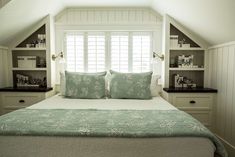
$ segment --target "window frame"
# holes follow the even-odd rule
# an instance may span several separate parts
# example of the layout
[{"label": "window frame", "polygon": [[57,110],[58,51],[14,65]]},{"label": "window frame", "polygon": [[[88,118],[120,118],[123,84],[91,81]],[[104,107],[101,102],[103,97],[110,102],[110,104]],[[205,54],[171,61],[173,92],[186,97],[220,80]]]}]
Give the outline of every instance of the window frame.
[{"label": "window frame", "polygon": [[[133,72],[133,48],[132,50],[133,45],[132,40],[133,42],[133,35],[149,35],[150,39],[150,49],[149,68],[150,70],[148,71],[152,71],[153,70],[152,61],[153,58],[152,58],[154,46],[155,39],[154,36],[154,31],[144,31],[146,30],[140,31],[115,31],[117,30],[111,31],[97,31],[85,30],[83,31],[78,30],[74,31],[65,31],[64,34],[64,43],[63,50],[65,58],[66,61],[67,59],[67,47],[66,40],[67,34],[73,34],[84,35],[84,60],[84,72],[88,72],[88,48],[87,50],[88,44],[88,38],[87,40],[88,34],[97,35],[101,34],[105,36],[105,70],[110,70],[111,68],[111,37],[113,34],[116,35],[128,35],[128,72]],[[67,62],[65,65],[65,69],[67,69]]]}]

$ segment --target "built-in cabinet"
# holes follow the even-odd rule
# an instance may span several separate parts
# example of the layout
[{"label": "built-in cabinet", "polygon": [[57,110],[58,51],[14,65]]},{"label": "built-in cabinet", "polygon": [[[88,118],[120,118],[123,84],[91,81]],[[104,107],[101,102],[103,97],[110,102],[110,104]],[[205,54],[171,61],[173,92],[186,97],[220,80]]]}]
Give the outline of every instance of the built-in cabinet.
[{"label": "built-in cabinet", "polygon": [[178,29],[172,24],[170,24],[170,35],[168,38],[167,42],[169,42],[168,58],[165,58],[169,60],[167,65],[166,66],[166,71],[164,72],[168,73],[168,76],[170,77],[166,78],[166,82],[167,80],[166,86],[171,87],[181,87],[185,88],[192,87],[202,88],[204,87],[204,83],[205,61],[205,49],[200,46],[196,43],[193,40]]},{"label": "built-in cabinet", "polygon": [[0,90],[0,97],[0,115],[8,113],[13,111],[16,110],[28,107],[34,104],[54,95],[54,93],[52,89],[50,88],[38,90],[30,90],[20,91],[14,90],[12,87],[11,89],[9,88],[10,89]]},{"label": "built-in cabinet", "polygon": [[165,89],[164,88],[163,94],[164,92],[164,98],[166,99],[173,105],[179,109],[186,112],[191,115],[205,126],[211,130],[214,130],[214,123],[213,118],[214,110],[215,106],[216,90],[208,89],[196,92],[186,92],[169,90],[169,88]]},{"label": "built-in cabinet", "polygon": [[214,129],[214,124],[213,117],[215,109],[215,102],[217,90],[216,89],[206,88],[205,82],[207,81],[207,60],[206,56],[207,51],[207,47],[205,43],[185,28],[172,18],[167,15],[164,20],[164,33],[163,44],[164,42],[163,50],[165,54],[163,82],[164,82],[163,87],[164,85],[162,96],[169,102],[179,109],[186,112],[191,115],[198,120],[207,127],[212,130]]},{"label": "built-in cabinet", "polygon": [[11,61],[12,85],[13,87],[18,88],[24,87],[25,88],[29,87],[32,88],[44,88],[51,87],[53,86],[53,82],[51,76],[51,70],[52,72],[51,66],[52,62],[51,61],[51,51],[52,53],[50,42],[50,31],[50,27],[48,19],[46,19],[45,22],[40,25],[39,26],[34,32],[25,39],[22,40],[17,46],[12,48],[11,51]]},{"label": "built-in cabinet", "polygon": [[19,36],[22,38],[17,37],[15,44],[9,48],[9,54],[7,57],[9,68],[9,75],[8,77],[9,87],[3,86],[5,88],[0,88],[0,114],[6,113],[32,105],[37,102],[41,101],[54,94],[53,86],[54,86],[55,75],[54,73],[55,69],[54,65],[56,64],[52,61],[51,57],[54,52],[54,35],[53,33],[54,29],[54,25],[51,17],[49,15],[34,26],[25,33]]}]

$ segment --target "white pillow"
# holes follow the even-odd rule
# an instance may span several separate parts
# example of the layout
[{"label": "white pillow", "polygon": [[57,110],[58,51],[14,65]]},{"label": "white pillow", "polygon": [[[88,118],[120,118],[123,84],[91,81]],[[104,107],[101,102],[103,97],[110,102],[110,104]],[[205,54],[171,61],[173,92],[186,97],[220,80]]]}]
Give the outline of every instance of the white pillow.
[{"label": "white pillow", "polygon": [[63,97],[65,94],[66,87],[65,74],[64,72],[60,72],[60,92]]},{"label": "white pillow", "polygon": [[159,96],[160,88],[159,90],[158,80],[159,80],[161,76],[159,75],[152,75],[151,86],[150,84],[151,95],[154,96],[152,97]]},{"label": "white pillow", "polygon": [[105,77],[105,83],[106,97],[108,97],[109,99],[110,95],[110,88],[109,87],[111,75],[109,71],[107,71],[107,73]]}]

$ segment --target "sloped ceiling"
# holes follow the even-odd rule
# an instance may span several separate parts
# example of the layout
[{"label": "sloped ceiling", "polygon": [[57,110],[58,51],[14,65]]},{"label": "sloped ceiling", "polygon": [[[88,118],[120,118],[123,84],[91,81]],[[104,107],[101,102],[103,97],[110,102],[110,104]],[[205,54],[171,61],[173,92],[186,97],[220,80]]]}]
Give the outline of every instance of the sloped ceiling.
[{"label": "sloped ceiling", "polygon": [[179,22],[193,32],[197,34],[205,40],[212,45],[219,44],[235,40],[235,16],[235,0],[12,0],[0,9],[0,45],[4,45],[7,46],[15,37],[25,31],[44,17],[48,14],[55,15],[65,8],[68,7],[84,6],[89,7],[89,6],[93,7],[124,6],[138,6],[151,7],[163,15],[168,14]]},{"label": "sloped ceiling", "polygon": [[183,25],[188,28],[193,32],[197,34],[210,44],[213,45],[220,44],[232,41],[235,41],[235,0],[154,0],[152,5],[154,9],[163,14],[167,13],[168,14]]}]

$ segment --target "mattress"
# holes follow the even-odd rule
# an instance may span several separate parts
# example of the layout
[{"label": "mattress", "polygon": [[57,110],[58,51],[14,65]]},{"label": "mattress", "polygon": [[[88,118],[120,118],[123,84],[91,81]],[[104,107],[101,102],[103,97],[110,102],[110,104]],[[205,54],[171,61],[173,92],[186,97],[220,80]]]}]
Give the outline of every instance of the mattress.
[{"label": "mattress", "polygon": [[30,109],[91,109],[110,110],[177,110],[176,108],[159,96],[148,100],[127,99],[69,99],[59,95],[56,95],[52,97],[41,102],[35,104],[27,108]]},{"label": "mattress", "polygon": [[[158,156],[165,157],[214,157],[215,146],[208,138],[184,137],[174,137],[152,138],[131,138],[91,137],[70,137],[24,136],[0,136],[0,156],[9,157],[15,156],[20,157],[28,157],[32,156],[37,157],[54,157],[52,156],[61,157],[73,157],[77,156],[82,157],[96,157],[100,156],[105,157],[115,156],[130,157],[134,156],[137,157],[154,157]],[[159,96],[149,100],[113,99],[100,99],[96,100],[86,99],[70,99],[64,98],[59,95],[57,95],[50,98],[29,107],[27,109],[90,109],[113,110],[178,110]]]}]

